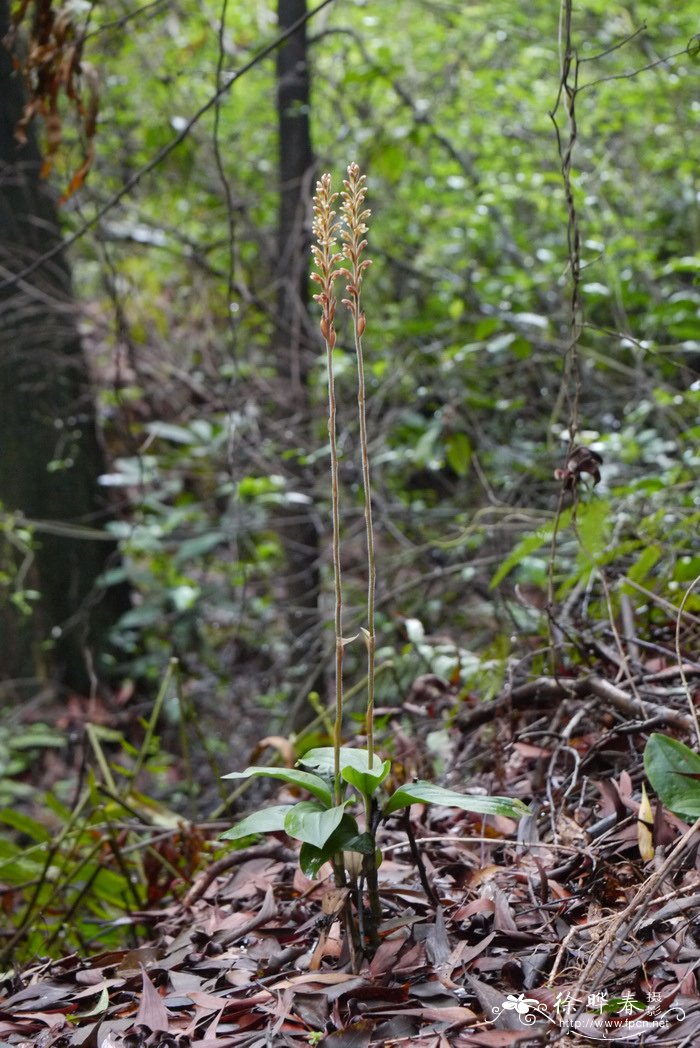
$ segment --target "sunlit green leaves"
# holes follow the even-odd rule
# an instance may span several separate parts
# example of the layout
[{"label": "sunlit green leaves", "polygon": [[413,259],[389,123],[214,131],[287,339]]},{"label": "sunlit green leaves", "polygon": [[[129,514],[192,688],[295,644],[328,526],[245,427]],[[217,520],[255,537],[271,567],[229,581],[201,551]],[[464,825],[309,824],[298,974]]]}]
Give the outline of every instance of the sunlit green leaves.
[{"label": "sunlit green leaves", "polygon": [[369,833],[360,834],[355,819],[346,813],[340,823],[323,845],[318,847],[308,843],[303,843],[300,850],[299,861],[300,867],[307,876],[314,877],[318,874],[323,864],[344,851],[351,851],[363,854],[372,854],[375,848],[375,843]]},{"label": "sunlit green leaves", "polygon": [[[548,523],[520,540],[513,550],[504,560],[493,576],[490,583],[491,587],[495,587],[505,578],[508,573],[528,556],[550,542],[554,531],[554,523]],[[571,521],[571,510],[566,510],[561,516],[559,522],[559,529],[565,528]]]},{"label": "sunlit green leaves", "polygon": [[299,802],[287,814],[284,821],[284,829],[290,836],[318,848],[322,848],[340,824],[345,810],[344,804],[329,808],[325,808],[315,802]]},{"label": "sunlit green leaves", "polygon": [[[371,768],[369,766],[367,751],[363,749],[348,747],[340,747],[340,769],[352,768],[361,773],[369,772],[373,775],[378,776],[385,774],[385,763],[375,753]],[[335,758],[333,747],[320,747],[308,751],[300,758],[300,763],[316,770],[319,774],[330,775],[334,773]]]},{"label": "sunlit green leaves", "polygon": [[225,779],[248,779],[254,777],[265,777],[280,780],[302,788],[311,793],[329,807],[332,803],[331,791],[326,781],[318,776],[299,769],[290,769],[275,767],[252,766],[241,772],[233,772],[221,777]]},{"label": "sunlit green leaves", "polygon": [[464,477],[467,473],[471,462],[472,452],[471,442],[465,433],[456,433],[448,435],[446,442],[446,458],[448,463],[459,477]]},{"label": "sunlit green leaves", "polygon": [[[375,754],[370,768],[369,755],[366,750],[341,746],[340,753],[340,773],[343,780],[354,787],[365,796],[371,796],[390,773],[391,763],[388,759],[383,761]],[[324,747],[307,751],[301,759],[301,763],[314,768],[321,774],[329,777],[334,774],[335,762],[333,747]]]},{"label": "sunlit green leaves", "polygon": [[528,809],[517,799],[494,796],[475,796],[462,794],[426,781],[419,781],[401,787],[390,797],[384,809],[386,815],[417,802],[436,804],[482,814],[506,816],[510,818],[517,819],[528,813]]},{"label": "sunlit green leaves", "polygon": [[277,805],[267,807],[253,813],[219,836],[222,840],[237,840],[249,836],[285,830],[285,821],[288,814],[293,809],[295,805]]},{"label": "sunlit green leaves", "polygon": [[385,760],[380,771],[376,772],[376,762],[373,762],[374,773],[369,771],[369,761],[366,760],[367,770],[360,770],[356,766],[348,765],[344,766],[341,771],[341,777],[348,783],[353,786],[364,796],[372,796],[381,783],[385,780],[391,769],[391,764],[390,760]]}]

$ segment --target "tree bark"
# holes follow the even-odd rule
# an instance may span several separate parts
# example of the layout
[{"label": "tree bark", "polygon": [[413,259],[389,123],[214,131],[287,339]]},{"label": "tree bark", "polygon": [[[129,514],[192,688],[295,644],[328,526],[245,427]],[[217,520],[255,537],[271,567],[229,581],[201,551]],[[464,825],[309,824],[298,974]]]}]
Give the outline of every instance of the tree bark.
[{"label": "tree bark", "polygon": [[[27,276],[12,282],[11,277],[60,242],[57,208],[46,181],[40,177],[41,155],[32,130],[22,146],[14,136],[24,105],[22,78],[13,68],[12,56],[1,42],[9,27],[9,0],[0,0],[0,285],[5,284],[0,293],[0,498],[5,514],[36,520],[100,528],[109,514],[107,503],[99,497],[97,479],[104,469],[86,363],[78,331],[68,263],[62,252]],[[31,615],[19,613],[11,602],[12,578],[0,602],[0,677],[5,681],[18,678],[58,677],[70,688],[85,690],[90,679],[89,654],[126,604],[124,590],[100,591],[95,583],[115,550],[112,543],[53,534],[50,522],[47,530],[37,529],[33,557],[24,560],[25,587],[41,594]],[[4,542],[1,567],[11,576],[19,561],[10,543]]]},{"label": "tree bark", "polygon": [[[309,316],[310,218],[314,179],[314,162],[309,123],[310,81],[306,30],[303,26],[280,47],[277,53],[277,101],[279,140],[278,290],[275,346],[281,383],[280,405],[288,423],[285,429],[296,446],[304,450],[310,446],[311,410],[308,386],[309,362],[314,356],[313,326]],[[286,596],[289,607],[293,649],[301,691],[317,688],[322,674],[322,630],[318,604],[320,587],[320,538],[313,511],[314,479],[313,470],[295,457],[288,462],[290,489],[302,497],[294,501],[285,515],[281,530],[287,558]],[[278,23],[283,32],[307,12],[306,0],[278,0]],[[303,704],[297,712],[304,712]]]}]

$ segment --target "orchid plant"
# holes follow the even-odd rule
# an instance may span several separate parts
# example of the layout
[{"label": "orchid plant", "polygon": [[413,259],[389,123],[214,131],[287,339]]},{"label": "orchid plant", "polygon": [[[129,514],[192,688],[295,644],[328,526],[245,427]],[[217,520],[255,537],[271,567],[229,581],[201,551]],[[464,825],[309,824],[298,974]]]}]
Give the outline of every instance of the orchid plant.
[{"label": "orchid plant", "polygon": [[[366,181],[357,164],[349,165],[341,194],[332,192],[331,174],[323,174],[315,187],[313,231],[315,240],[312,250],[315,269],[311,276],[320,289],[314,297],[321,307],[320,329],[325,344],[328,378],[328,422],[331,473],[335,656],[335,714],[332,746],[306,751],[295,768],[253,766],[223,777],[231,779],[274,778],[306,791],[312,799],[267,807],[251,814],[222,835],[226,841],[281,831],[301,842],[299,861],[303,873],[314,878],[328,862],[334,874],[338,914],[342,915],[355,968],[377,949],[382,911],[376,872],[382,857],[377,844],[377,830],[385,820],[415,803],[436,804],[488,815],[501,815],[516,819],[528,812],[521,801],[505,797],[462,794],[421,779],[388,791],[385,787],[390,778],[391,762],[375,754],[374,733],[375,626],[374,621],[376,570],[365,399],[363,338],[367,326],[361,299],[363,276],[372,261],[365,256],[367,224],[371,212],[365,207]],[[343,653],[350,640],[343,635],[340,547],[340,507],[333,354],[336,343],[336,280],[345,279],[346,296],[342,300],[351,316],[357,364],[360,453],[363,482],[367,556],[367,621],[361,631],[368,654],[367,697],[365,721],[366,749],[342,745],[343,707]],[[340,195],[339,217],[333,207]]]}]

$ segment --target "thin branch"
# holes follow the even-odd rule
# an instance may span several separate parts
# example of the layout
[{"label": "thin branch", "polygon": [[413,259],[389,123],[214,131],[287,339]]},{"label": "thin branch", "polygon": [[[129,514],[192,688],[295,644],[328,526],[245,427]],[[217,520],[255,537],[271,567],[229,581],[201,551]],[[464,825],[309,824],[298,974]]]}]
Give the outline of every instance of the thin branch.
[{"label": "thin branch", "polygon": [[647,23],[642,23],[642,25],[632,33],[625,37],[617,43],[612,45],[606,49],[594,55],[586,57],[580,59],[580,64],[597,61],[625,46],[641,34],[647,30]]},{"label": "thin branch", "polygon": [[645,881],[626,907],[616,915],[604,935],[600,937],[571,995],[573,1000],[577,1000],[583,990],[590,993],[600,985],[607,971],[613,963],[623,943],[628,942],[635,929],[640,923],[652,901],[656,890],[682,859],[685,852],[696,846],[700,822],[699,818],[677,842],[668,856],[649,878]]},{"label": "thin branch", "polygon": [[669,62],[683,55],[690,53],[690,43],[684,49],[680,50],[637,69],[624,73],[614,74],[591,81],[581,85],[577,90],[580,92],[603,83],[623,79],[631,79],[644,72],[652,69]]},{"label": "thin branch", "polygon": [[141,15],[156,8],[163,6],[168,0],[152,0],[116,19],[97,26],[91,31],[83,36],[83,42],[90,40],[99,35],[110,30],[122,28],[130,22]]}]

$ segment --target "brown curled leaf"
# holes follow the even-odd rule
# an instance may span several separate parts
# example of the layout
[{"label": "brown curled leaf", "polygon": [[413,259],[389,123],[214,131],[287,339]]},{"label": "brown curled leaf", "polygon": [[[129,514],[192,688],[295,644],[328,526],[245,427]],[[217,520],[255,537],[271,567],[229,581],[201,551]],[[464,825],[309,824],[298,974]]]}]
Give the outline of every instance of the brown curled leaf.
[{"label": "brown curled leaf", "polygon": [[565,489],[572,490],[577,486],[582,478],[583,474],[587,474],[593,477],[593,486],[597,485],[601,479],[600,470],[603,460],[599,454],[587,446],[583,445],[577,445],[568,454],[564,468],[557,468],[554,472],[555,479],[562,481]]}]

